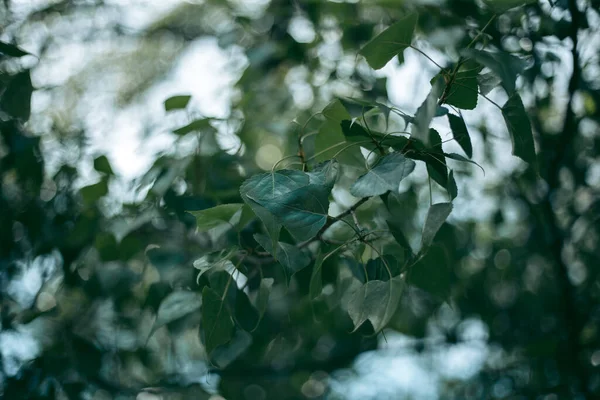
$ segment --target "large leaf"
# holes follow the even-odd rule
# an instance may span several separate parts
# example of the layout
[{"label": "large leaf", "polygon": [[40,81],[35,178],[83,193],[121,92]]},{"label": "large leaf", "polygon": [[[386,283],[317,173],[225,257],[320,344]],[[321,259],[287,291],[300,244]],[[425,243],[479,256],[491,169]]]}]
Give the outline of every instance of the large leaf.
[{"label": "large leaf", "polygon": [[365,197],[381,195],[389,191],[397,191],[399,187],[400,182],[414,170],[415,166],[415,162],[406,158],[401,153],[392,153],[381,158],[375,167],[362,176],[351,186],[350,191],[353,196],[358,197]]},{"label": "large leaf", "polygon": [[515,92],[508,100],[502,108],[502,113],[511,137],[513,149],[512,154],[522,159],[535,167],[536,165],[536,158],[534,140],[529,119],[521,99],[519,95]]},{"label": "large leaf", "polygon": [[257,242],[278,261],[285,269],[288,280],[294,274],[310,264],[310,258],[307,254],[297,247],[288,243],[278,242],[276,251],[275,252],[271,242],[267,236],[259,234],[255,234],[254,237]]},{"label": "large leaf", "polygon": [[478,98],[478,85],[477,76],[480,68],[463,71],[459,71],[456,75],[452,83],[445,96],[444,103],[452,105],[461,109],[471,110],[476,107]]},{"label": "large leaf", "polygon": [[442,300],[446,300],[450,294],[451,282],[451,272],[449,268],[445,251],[442,246],[434,245],[423,255],[415,265],[413,265],[408,273],[407,280],[410,285],[416,286],[426,291],[432,295]]},{"label": "large leaf", "polygon": [[442,94],[445,86],[444,79],[439,76],[434,82],[431,90],[426,99],[418,109],[414,117],[413,126],[411,133],[411,138],[417,139],[427,147],[429,147],[429,126],[433,118],[435,117],[438,110],[438,100]]},{"label": "large leaf", "polygon": [[472,157],[473,151],[471,142],[468,130],[462,116],[457,116],[452,114],[448,114],[448,118],[450,126],[453,136],[456,141],[461,147],[465,152],[470,159]]},{"label": "large leaf", "polygon": [[204,232],[221,225],[226,224],[231,224],[231,219],[244,205],[239,203],[235,203],[233,204],[226,204],[198,211],[186,211],[196,218],[197,226],[199,232]]},{"label": "large leaf", "polygon": [[283,170],[270,173],[265,173],[256,175],[250,178],[243,183],[240,189],[240,193],[242,198],[251,208],[257,216],[261,219],[265,226],[274,246],[278,241],[281,225],[275,216],[260,203],[261,201],[268,200],[302,187],[309,183],[309,176],[300,171],[290,170]]},{"label": "large leaf", "polygon": [[204,287],[202,294],[202,325],[204,333],[204,344],[208,355],[218,346],[226,343],[232,338],[234,326],[230,312],[226,306],[223,298],[214,290],[208,287]]},{"label": "large leaf", "polygon": [[465,49],[463,52],[463,56],[470,57],[482,65],[488,68],[493,72],[501,79],[503,87],[510,96],[515,92],[515,84],[517,76],[521,73],[525,66],[525,62],[522,60],[505,52],[495,53],[480,50],[470,49]]},{"label": "large leaf", "polygon": [[191,97],[190,95],[177,95],[167,99],[164,101],[164,105],[165,111],[169,111],[179,109],[185,109],[190,101]]},{"label": "large leaf", "polygon": [[407,47],[410,47],[418,18],[417,13],[412,13],[399,20],[378,35],[370,41],[360,50],[359,54],[363,55],[371,67],[375,69],[379,69],[383,67],[396,55],[401,55]]},{"label": "large leaf", "polygon": [[0,109],[13,117],[22,119],[23,120],[28,120],[31,112],[31,99],[33,88],[29,70],[26,70],[13,76],[9,82],[0,99]]},{"label": "large leaf", "polygon": [[335,158],[342,164],[357,167],[363,167],[364,163],[364,158],[361,154],[358,146],[353,146],[349,147],[341,127],[341,121],[351,118],[338,100],[337,100],[324,109],[323,113],[326,117],[326,121],[320,127],[315,140],[315,147],[316,161],[320,162]]},{"label": "large leaf", "polygon": [[260,203],[280,221],[292,235],[296,240],[303,241],[314,237],[327,221],[328,215],[330,187],[326,186],[310,184],[301,188],[272,199],[267,200],[261,199]]},{"label": "large leaf", "polygon": [[373,280],[353,290],[349,297],[350,299],[347,306],[348,312],[355,326],[355,330],[359,328],[365,321],[369,320],[375,332],[382,330],[391,319],[397,308],[404,285],[404,282],[399,275],[387,281]]},{"label": "large leaf", "polygon": [[160,327],[183,317],[195,311],[201,307],[202,303],[202,297],[199,293],[185,290],[177,290],[168,295],[160,304],[154,324],[150,334],[150,336]]},{"label": "large leaf", "polygon": [[422,233],[421,250],[422,251],[430,246],[436,234],[448,217],[452,210],[452,203],[439,203],[431,206],[428,211]]}]

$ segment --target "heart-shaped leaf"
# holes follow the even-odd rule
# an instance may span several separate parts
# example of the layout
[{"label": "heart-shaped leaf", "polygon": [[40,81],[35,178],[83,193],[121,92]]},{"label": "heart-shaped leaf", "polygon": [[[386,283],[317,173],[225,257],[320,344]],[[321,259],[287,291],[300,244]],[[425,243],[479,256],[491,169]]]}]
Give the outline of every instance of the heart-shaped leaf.
[{"label": "heart-shaped leaf", "polygon": [[414,161],[406,158],[401,153],[392,153],[381,158],[375,167],[362,176],[351,186],[350,191],[353,196],[358,197],[365,197],[381,195],[389,191],[397,191],[401,181],[413,171],[415,167]]},{"label": "heart-shaped leaf", "polygon": [[371,67],[375,69],[379,69],[383,67],[396,55],[401,55],[406,48],[410,47],[418,18],[417,13],[412,13],[399,20],[378,35],[370,41],[360,50],[359,54],[363,55]]},{"label": "heart-shaped leaf", "polygon": [[356,331],[365,321],[369,320],[375,332],[382,330],[391,319],[397,308],[404,285],[404,281],[399,275],[387,281],[373,280],[357,288],[348,296],[350,299],[347,306],[348,313],[352,320]]}]

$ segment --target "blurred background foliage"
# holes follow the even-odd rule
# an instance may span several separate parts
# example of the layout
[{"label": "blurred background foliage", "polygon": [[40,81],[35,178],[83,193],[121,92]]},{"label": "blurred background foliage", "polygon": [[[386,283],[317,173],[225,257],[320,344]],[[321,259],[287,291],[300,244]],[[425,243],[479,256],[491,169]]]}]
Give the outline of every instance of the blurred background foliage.
[{"label": "blurred background foliage", "polygon": [[[194,296],[202,291],[194,261],[220,248],[224,232],[196,233],[195,219],[185,212],[240,201],[239,187],[247,177],[267,169],[287,154],[296,154],[298,128],[335,97],[375,100],[413,114],[429,90],[429,80],[439,71],[430,60],[410,49],[379,72],[372,71],[357,51],[375,34],[411,11],[419,12],[416,46],[442,66],[450,66],[493,15],[489,3],[468,0],[426,1],[209,0],[163,2],[147,0],[4,0],[0,6],[0,178],[1,392],[5,398],[101,399],[160,398],[295,399],[299,398],[590,399],[600,397],[600,222],[600,45],[598,0],[541,0],[502,13],[484,32],[486,48],[512,54],[527,62],[525,72],[516,82],[533,124],[540,172],[510,156],[510,140],[497,109],[480,96],[476,110],[464,112],[474,144],[474,158],[486,172],[457,163],[458,196],[450,223],[444,225],[434,241],[444,251],[431,253],[429,263],[440,266],[429,280],[450,282],[447,303],[418,288],[405,291],[385,337],[370,335],[368,329],[351,333],[351,320],[335,305],[337,292],[312,304],[306,297],[310,271],[299,273],[288,289],[275,287],[260,329],[251,336],[242,330],[209,361],[197,330],[203,316]],[[424,169],[388,201],[389,213],[402,220],[402,227],[412,244],[418,237],[430,191]],[[337,281],[339,265],[353,260],[336,257],[323,267],[325,284]],[[192,95],[185,108],[165,112],[163,101],[173,95]],[[387,218],[377,201],[358,210],[359,219]],[[356,201],[347,193],[334,191],[334,215]],[[167,298],[181,314],[155,326]],[[446,136],[447,127],[440,127],[445,149],[460,149]],[[376,121],[403,130],[401,117]],[[496,88],[487,95],[501,104],[507,96]],[[353,117],[362,114],[361,104],[346,103]],[[341,179],[351,181],[361,173],[348,168]],[[315,119],[306,124],[304,134],[319,129]],[[314,147],[314,134],[304,142],[307,153]],[[257,280],[249,277],[248,288],[255,290]],[[281,274],[265,266],[267,277]],[[443,198],[437,185],[432,196]]]}]

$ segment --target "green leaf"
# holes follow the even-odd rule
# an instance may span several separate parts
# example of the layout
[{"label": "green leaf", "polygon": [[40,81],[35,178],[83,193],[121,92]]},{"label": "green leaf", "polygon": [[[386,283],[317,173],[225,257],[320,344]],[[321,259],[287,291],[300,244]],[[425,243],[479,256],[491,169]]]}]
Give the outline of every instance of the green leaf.
[{"label": "green leaf", "polygon": [[317,233],[327,221],[329,204],[329,195],[331,191],[331,187],[310,184],[301,188],[285,194],[271,200],[261,200],[260,203],[280,221],[292,235],[296,240],[301,241],[307,240],[315,236]]},{"label": "green leaf", "polygon": [[367,281],[376,280],[387,281],[391,278],[400,274],[402,269],[402,266],[396,257],[391,254],[384,254],[383,256],[373,259],[369,259],[367,263],[364,267],[367,275],[366,277]]},{"label": "green leaf", "polygon": [[365,321],[369,320],[375,332],[382,330],[389,322],[396,310],[404,287],[404,282],[399,275],[387,281],[372,280],[352,291],[348,297],[350,298],[347,307],[348,313],[354,324],[356,331]]},{"label": "green leaf", "polygon": [[448,118],[453,137],[465,152],[470,159],[471,159],[473,151],[471,142],[468,130],[462,116],[457,116],[452,114],[448,114]]},{"label": "green leaf", "polygon": [[447,158],[449,158],[458,161],[469,163],[475,165],[481,169],[485,176],[485,171],[482,166],[477,163],[476,162],[465,157],[459,154],[453,153],[443,153],[443,155]]},{"label": "green leaf", "polygon": [[321,270],[325,255],[320,249],[314,263],[310,280],[309,287],[309,299],[313,300],[321,294],[323,286],[322,283],[322,274]]},{"label": "green leaf", "polygon": [[103,179],[95,184],[90,185],[83,187],[79,191],[82,197],[85,204],[90,205],[94,203],[101,198],[107,194],[108,194],[108,183],[107,179]]},{"label": "green leaf", "polygon": [[261,320],[267,309],[268,302],[272,289],[274,282],[274,278],[262,278],[260,284],[255,302],[255,306],[259,313],[260,318]]},{"label": "green leaf", "polygon": [[522,159],[537,168],[534,140],[529,119],[521,99],[519,95],[515,92],[508,100],[502,108],[502,113],[512,140],[513,149],[512,154]]},{"label": "green leaf", "polygon": [[102,155],[94,159],[93,165],[95,170],[101,173],[103,173],[107,175],[111,176],[115,175],[108,160],[106,156]]},{"label": "green leaf", "polygon": [[410,47],[415,29],[417,24],[418,14],[412,13],[399,20],[378,35],[370,41],[360,50],[359,54],[363,55],[371,67],[375,69],[379,69],[383,67],[396,55],[401,55],[406,48]]},{"label": "green leaf", "polygon": [[376,166],[360,177],[350,188],[350,193],[356,197],[364,197],[381,195],[388,191],[397,191],[399,187],[400,182],[414,170],[415,166],[414,161],[406,158],[401,153],[392,153],[381,158],[376,165]]},{"label": "green leaf", "polygon": [[434,245],[422,256],[416,264],[412,266],[408,274],[407,281],[409,284],[420,288],[434,296],[443,300],[447,299],[450,293],[451,285],[451,272],[448,267],[448,263],[445,251],[441,246]]},{"label": "green leaf", "polygon": [[444,79],[439,77],[434,83],[430,92],[425,100],[418,109],[414,117],[413,126],[411,133],[411,138],[419,140],[427,147],[429,147],[429,126],[432,120],[436,115],[438,108],[438,100],[442,94],[445,86]]},{"label": "green leaf", "polygon": [[404,249],[405,253],[405,259],[406,257],[406,252],[410,258],[413,254],[413,250],[402,230],[400,223],[397,221],[391,220],[387,220],[386,222],[391,233],[394,238],[399,245]]},{"label": "green leaf", "polygon": [[305,173],[308,175],[310,184],[325,186],[329,187],[333,187],[337,179],[339,172],[339,165],[336,160],[329,160],[325,162],[317,165],[316,165],[311,172]]},{"label": "green leaf", "polygon": [[235,307],[234,309],[235,319],[238,325],[239,326],[246,331],[249,332],[253,331],[257,326],[260,320],[260,316],[258,310],[255,309],[251,303],[246,293],[238,289],[235,300]]},{"label": "green leaf", "polygon": [[0,53],[1,53],[7,56],[14,57],[21,57],[30,54],[17,46],[3,41],[0,41]]},{"label": "green leaf", "polygon": [[340,122],[336,122],[327,120],[320,127],[315,140],[315,154],[318,154],[315,158],[317,162],[325,161],[335,157],[341,164],[350,166],[363,168],[364,164],[364,158],[360,152],[359,146],[353,146],[346,148],[349,144],[346,140],[341,128]]},{"label": "green leaf", "polygon": [[285,268],[286,276],[288,280],[296,273],[310,264],[310,258],[307,254],[297,247],[288,243],[278,242],[276,252],[273,251],[273,247],[271,242],[267,236],[260,234],[255,234],[254,236],[255,240],[281,264]]},{"label": "green leaf", "polygon": [[0,99],[0,109],[13,117],[25,120],[29,119],[31,111],[31,99],[33,88],[30,76],[30,71],[28,70],[15,74],[9,82]]},{"label": "green leaf", "polygon": [[[378,142],[384,138],[384,135],[378,132],[368,131],[361,125],[359,123],[348,120],[343,120],[341,124],[342,131],[347,141],[352,143],[356,143],[361,142],[361,146],[371,150],[377,149]],[[368,143],[369,140],[372,143]]]},{"label": "green leaf", "polygon": [[197,119],[186,125],[173,131],[177,135],[182,136],[194,131],[214,130],[214,129],[210,123],[210,118],[203,118],[201,119]]},{"label": "green leaf", "polygon": [[256,216],[256,215],[252,209],[248,204],[244,204],[242,208],[242,213],[241,211],[239,220],[236,225],[238,227],[238,231],[240,231],[246,227]]},{"label": "green leaf", "polygon": [[448,193],[450,196],[451,200],[453,200],[457,197],[458,193],[457,185],[452,171],[451,169],[448,178],[448,184],[447,189]]},{"label": "green leaf", "polygon": [[185,109],[190,101],[191,97],[190,95],[177,95],[164,100],[164,107],[166,112],[173,110],[181,109]]},{"label": "green leaf", "polygon": [[197,211],[186,211],[196,218],[197,226],[199,232],[204,232],[221,225],[226,224],[231,224],[231,219],[244,205],[236,202],[235,204],[229,204],[221,205],[203,210]]},{"label": "green leaf", "polygon": [[487,95],[503,81],[491,71],[487,73],[479,74],[477,77],[480,93],[483,95]]},{"label": "green leaf", "polygon": [[470,49],[465,49],[462,53],[463,56],[472,58],[482,65],[488,68],[501,79],[503,87],[510,96],[515,92],[515,84],[517,76],[520,74],[526,65],[524,61],[505,52],[495,53],[480,50]]},{"label": "green leaf", "polygon": [[339,124],[343,120],[350,120],[351,116],[341,102],[337,99],[331,102],[323,109],[322,113],[324,117],[328,120]]},{"label": "green leaf", "polygon": [[460,108],[460,109],[471,110],[476,107],[478,99],[478,83],[477,79],[478,69],[476,72],[468,71],[462,71],[457,73],[454,80],[451,85],[445,98],[444,103]]},{"label": "green leaf", "polygon": [[523,6],[532,3],[537,2],[537,0],[484,0],[485,5],[486,4],[497,13],[502,13],[512,8]]},{"label": "green leaf", "polygon": [[204,343],[207,354],[211,354],[214,349],[218,346],[226,343],[232,338],[234,325],[232,321],[232,317],[223,300],[216,291],[208,287],[204,287],[202,294],[202,325],[204,333]]},{"label": "green leaf", "polygon": [[430,246],[436,234],[448,217],[452,210],[452,203],[438,203],[430,206],[425,222],[422,233],[421,250],[422,251]]},{"label": "green leaf", "polygon": [[225,345],[219,346],[212,352],[211,357],[212,362],[220,369],[223,369],[239,358],[252,344],[252,336],[244,330],[236,329],[231,340]]},{"label": "green leaf", "polygon": [[159,328],[169,323],[179,319],[199,309],[202,304],[202,296],[196,292],[184,290],[178,290],[173,292],[163,299],[158,309],[156,319],[151,330],[150,337]]}]

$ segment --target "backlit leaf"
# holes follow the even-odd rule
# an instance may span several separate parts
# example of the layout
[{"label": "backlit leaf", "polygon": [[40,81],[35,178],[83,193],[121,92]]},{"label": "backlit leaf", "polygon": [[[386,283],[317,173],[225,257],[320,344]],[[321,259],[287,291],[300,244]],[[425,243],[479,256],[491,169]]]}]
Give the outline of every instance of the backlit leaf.
[{"label": "backlit leaf", "polygon": [[515,92],[508,100],[502,108],[502,113],[511,137],[513,149],[512,154],[522,159],[535,167],[536,163],[535,145],[530,122],[521,99],[519,95]]},{"label": "backlit leaf", "polygon": [[371,67],[375,69],[379,69],[385,66],[394,56],[402,54],[405,49],[411,45],[412,40],[415,28],[417,24],[418,16],[415,12],[399,20],[378,35],[370,41],[360,50],[359,54],[363,55]]}]

